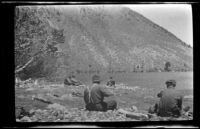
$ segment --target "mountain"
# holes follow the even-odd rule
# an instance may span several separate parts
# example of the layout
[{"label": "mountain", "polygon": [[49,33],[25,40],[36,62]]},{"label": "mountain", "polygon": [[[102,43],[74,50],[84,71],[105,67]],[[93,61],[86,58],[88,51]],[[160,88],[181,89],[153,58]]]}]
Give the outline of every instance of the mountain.
[{"label": "mountain", "polygon": [[160,70],[164,70],[166,62],[170,62],[172,70],[191,70],[193,67],[193,49],[187,45],[177,37],[160,26],[154,23],[140,14],[126,7],[115,6],[109,7],[101,5],[102,6],[76,6],[54,6],[42,7],[49,12],[49,18],[47,20],[50,27],[56,29],[63,30],[64,42],[56,44],[55,46],[58,50],[57,52],[63,54],[56,60],[61,62],[62,67],[56,67],[62,72],[67,72],[65,67],[69,67],[71,70],[82,71],[90,69],[95,70],[106,70],[111,69],[115,71],[125,70],[126,71],[135,71],[140,70],[145,71]]}]

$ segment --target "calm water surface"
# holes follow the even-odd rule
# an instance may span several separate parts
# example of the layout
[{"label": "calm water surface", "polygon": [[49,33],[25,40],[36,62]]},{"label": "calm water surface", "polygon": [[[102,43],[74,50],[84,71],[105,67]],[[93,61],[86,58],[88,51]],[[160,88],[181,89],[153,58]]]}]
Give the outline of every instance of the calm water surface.
[{"label": "calm water surface", "polygon": [[[171,79],[175,79],[177,82],[177,89],[188,89],[192,90],[193,88],[193,72],[150,72],[148,73],[129,73],[107,74],[101,74],[102,83],[105,84],[106,82],[109,78],[109,76],[113,76],[113,77],[117,84],[122,83],[129,85],[130,86],[150,87],[151,88],[165,88],[165,84],[166,80]],[[76,75],[78,79],[80,79],[83,83],[87,84],[91,84],[91,80],[92,74],[79,74],[81,75]]]}]

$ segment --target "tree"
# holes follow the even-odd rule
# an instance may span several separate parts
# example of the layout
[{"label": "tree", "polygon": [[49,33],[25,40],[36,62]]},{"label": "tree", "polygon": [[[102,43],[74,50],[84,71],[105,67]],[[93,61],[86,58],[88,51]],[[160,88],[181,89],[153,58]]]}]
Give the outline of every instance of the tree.
[{"label": "tree", "polygon": [[171,63],[170,62],[166,62],[165,65],[164,70],[167,71],[171,71]]},{"label": "tree", "polygon": [[[30,71],[32,65],[33,66],[37,66],[37,63],[41,65],[43,65],[43,63],[41,63],[46,56],[54,54],[57,50],[57,49],[54,44],[62,43],[64,42],[63,29],[52,28],[49,24],[48,19],[51,16],[47,10],[47,9],[40,7],[30,7],[27,6],[23,7],[17,7],[15,11],[15,72],[16,74],[22,72],[26,69],[30,69],[26,71]],[[40,70],[44,70],[42,69],[37,69]]]}]

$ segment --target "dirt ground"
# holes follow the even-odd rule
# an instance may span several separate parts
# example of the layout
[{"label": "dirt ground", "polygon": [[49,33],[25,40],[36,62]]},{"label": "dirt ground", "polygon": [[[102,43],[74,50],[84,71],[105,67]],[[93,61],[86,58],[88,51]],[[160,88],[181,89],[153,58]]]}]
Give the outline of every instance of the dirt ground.
[{"label": "dirt ground", "polygon": [[[49,101],[53,104],[55,103],[64,106],[65,108],[69,110],[73,110],[75,109],[81,111],[79,110],[84,110],[84,103],[82,95],[83,95],[83,91],[84,87],[77,87],[73,86],[63,87],[64,86],[58,87],[51,87],[47,86],[42,88],[41,87],[29,88],[16,88],[15,91],[15,101],[16,107],[20,106],[24,107],[26,111],[30,112],[32,110],[47,110],[48,105],[50,104],[37,100],[32,99],[35,97],[42,98]],[[155,90],[152,88],[147,88],[133,87],[129,89],[129,87],[128,86],[124,86],[121,84],[119,84],[118,88],[114,89],[115,88],[110,88],[108,89],[115,93],[115,99],[117,100],[118,104],[118,108],[123,108],[121,109],[129,110],[133,105],[137,107],[141,112],[147,112],[148,108],[155,103],[158,99],[156,96]],[[193,102],[192,98],[188,97],[184,99],[183,105],[186,106],[190,106],[192,112],[193,108]],[[184,90],[180,91],[180,92],[186,96],[188,96],[189,92],[189,91]],[[79,96],[73,95],[73,93],[79,93]],[[131,119],[121,119],[124,120],[133,120]],[[89,120],[87,118],[83,120]]]}]

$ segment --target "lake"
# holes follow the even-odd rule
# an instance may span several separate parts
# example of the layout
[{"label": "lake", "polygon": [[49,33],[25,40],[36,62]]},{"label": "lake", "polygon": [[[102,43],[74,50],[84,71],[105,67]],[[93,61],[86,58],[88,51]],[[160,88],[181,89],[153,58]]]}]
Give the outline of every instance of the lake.
[{"label": "lake", "polygon": [[[177,89],[188,89],[193,90],[193,72],[149,72],[147,73],[127,73],[109,74],[100,74],[102,81],[103,84],[107,84],[106,83],[109,78],[111,75],[116,82],[117,84],[122,83],[126,84],[130,86],[136,86],[145,87],[156,88],[160,89],[161,88],[165,88],[165,82],[169,79],[175,79],[177,83]],[[77,74],[76,77],[86,84],[91,84],[91,80],[92,74]]]}]

